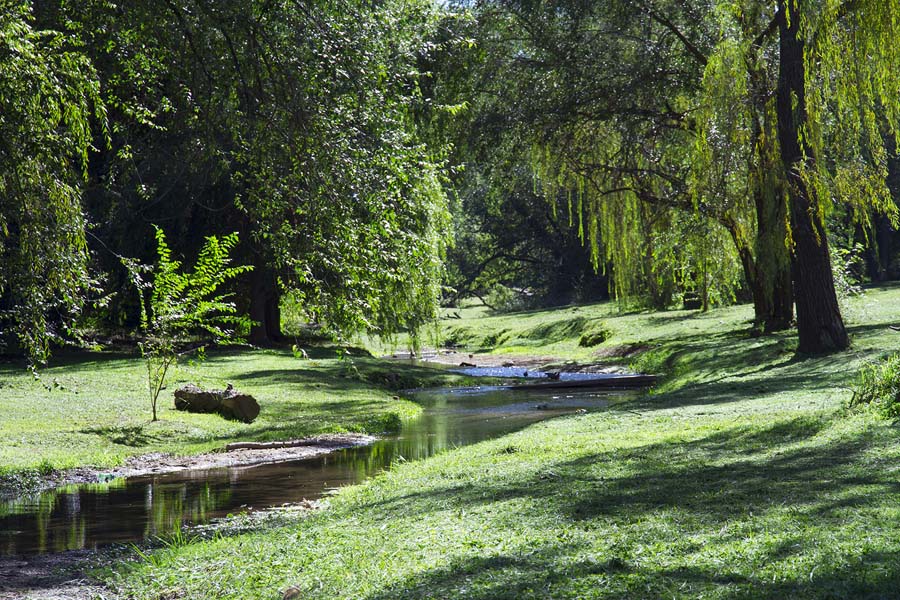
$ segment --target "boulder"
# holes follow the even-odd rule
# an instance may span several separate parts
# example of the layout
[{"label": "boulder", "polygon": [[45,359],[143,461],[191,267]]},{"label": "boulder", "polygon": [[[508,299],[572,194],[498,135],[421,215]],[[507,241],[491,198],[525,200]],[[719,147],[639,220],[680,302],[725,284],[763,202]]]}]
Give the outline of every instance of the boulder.
[{"label": "boulder", "polygon": [[257,402],[252,396],[238,392],[229,384],[225,390],[205,390],[193,384],[189,384],[179,388],[174,392],[176,409],[198,413],[217,413],[226,418],[239,420],[245,423],[251,423],[259,414],[260,408]]}]

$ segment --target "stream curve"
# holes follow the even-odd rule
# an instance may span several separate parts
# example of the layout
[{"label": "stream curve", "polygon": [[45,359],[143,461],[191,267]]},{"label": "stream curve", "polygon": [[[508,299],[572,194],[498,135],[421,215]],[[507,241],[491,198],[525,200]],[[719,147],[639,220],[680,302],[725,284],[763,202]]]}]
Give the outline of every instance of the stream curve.
[{"label": "stream curve", "polygon": [[346,449],[309,459],[241,467],[231,467],[127,478],[103,484],[72,485],[0,504],[0,556],[23,556],[79,549],[95,549],[114,543],[131,543],[175,532],[186,526],[201,524],[233,514],[318,499],[337,488],[360,482],[401,461],[419,460],[450,449],[502,436],[546,419],[575,412],[599,410],[616,401],[627,399],[633,392],[604,389],[542,390],[487,387],[414,391],[411,397],[425,408],[420,416],[405,423],[398,435],[383,438],[370,445]]}]

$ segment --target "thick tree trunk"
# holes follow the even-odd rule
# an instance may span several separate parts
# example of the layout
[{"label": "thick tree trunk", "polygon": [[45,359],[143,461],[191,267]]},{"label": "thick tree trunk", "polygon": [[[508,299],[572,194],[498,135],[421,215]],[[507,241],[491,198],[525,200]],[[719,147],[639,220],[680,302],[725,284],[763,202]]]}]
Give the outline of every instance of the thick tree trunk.
[{"label": "thick tree trunk", "polygon": [[780,43],[779,75],[777,95],[778,134],[782,160],[786,174],[790,201],[791,232],[794,245],[793,268],[794,292],[797,308],[797,322],[799,337],[799,353],[820,353],[846,349],[850,344],[839,309],[831,268],[826,232],[821,217],[815,191],[807,185],[801,174],[802,170],[812,171],[815,167],[814,149],[800,137],[808,118],[805,102],[804,44],[799,35],[800,14],[795,8],[787,19],[786,0],[778,0]]},{"label": "thick tree trunk", "polygon": [[761,302],[760,310],[757,314],[758,321],[766,332],[780,331],[789,328],[793,321],[793,298],[791,280],[791,259],[787,244],[787,209],[781,187],[771,180],[764,179],[758,182],[761,187],[756,192],[757,237],[755,241],[756,255],[756,274]]},{"label": "thick tree trunk", "polygon": [[250,343],[257,345],[266,345],[281,341],[280,292],[275,275],[261,260],[256,260],[251,276],[249,316],[254,323],[251,328],[249,339]]},{"label": "thick tree trunk", "polygon": [[762,47],[753,48],[757,54],[747,61],[750,86],[749,91],[753,108],[753,137],[755,150],[750,162],[751,183],[757,223],[757,233],[754,241],[755,259],[755,280],[749,284],[753,290],[757,324],[766,332],[780,331],[791,327],[793,320],[793,296],[791,276],[791,258],[788,246],[787,213],[784,180],[781,171],[777,145],[775,141],[777,128],[775,112],[771,105],[771,91],[774,84],[762,58]]}]

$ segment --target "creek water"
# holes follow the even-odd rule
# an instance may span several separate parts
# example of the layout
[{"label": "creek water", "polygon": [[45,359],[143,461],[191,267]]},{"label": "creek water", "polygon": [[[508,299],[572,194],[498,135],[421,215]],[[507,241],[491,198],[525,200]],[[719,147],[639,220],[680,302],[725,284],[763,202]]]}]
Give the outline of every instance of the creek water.
[{"label": "creek water", "polygon": [[310,459],[253,466],[224,468],[122,479],[105,484],[70,486],[0,504],[0,556],[31,555],[133,542],[173,533],[186,526],[202,524],[227,515],[319,498],[336,488],[365,480],[397,462],[423,459],[442,451],[498,437],[543,420],[581,410],[598,410],[635,392],[604,390],[517,390],[501,387],[423,390],[411,395],[424,409],[421,416],[404,424],[399,434],[378,441],[371,445],[343,450]]}]

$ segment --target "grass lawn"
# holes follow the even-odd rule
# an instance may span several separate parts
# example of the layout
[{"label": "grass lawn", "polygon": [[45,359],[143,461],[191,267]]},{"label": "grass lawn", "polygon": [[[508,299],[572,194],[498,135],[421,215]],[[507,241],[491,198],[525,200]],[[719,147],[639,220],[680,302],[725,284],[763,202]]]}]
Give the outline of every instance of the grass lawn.
[{"label": "grass lawn", "polygon": [[[222,447],[229,441],[287,439],[326,432],[360,432],[379,433],[420,412],[420,408],[387,389],[411,387],[423,381],[443,381],[446,377],[430,370],[386,364],[371,358],[357,356],[341,362],[333,349],[310,349],[310,360],[298,359],[287,351],[251,350],[215,353],[199,364],[182,363],[170,376],[167,388],[159,398],[160,421],[152,423],[144,363],[134,356],[82,353],[54,358],[52,366],[41,371],[41,381],[35,381],[20,365],[0,364],[0,474],[8,479],[24,479],[49,470],[89,465],[101,467],[120,464],[128,456],[160,451],[187,455]],[[182,383],[193,382],[205,387],[222,388],[228,383],[256,397],[262,408],[259,418],[249,425],[210,415],[190,414],[174,410],[172,392]]]},{"label": "grass lawn", "polygon": [[[876,289],[852,301],[853,350],[832,356],[797,359],[791,334],[751,339],[746,333],[749,307],[728,308],[700,316],[681,312],[617,316],[606,306],[585,307],[577,313],[598,315],[615,334],[607,344],[641,342],[655,347],[643,360],[670,374],[661,389],[622,408],[549,421],[496,440],[451,451],[422,462],[403,464],[365,484],[345,489],[332,498],[327,509],[291,523],[212,540],[178,543],[121,567],[108,578],[131,598],[277,599],[288,586],[296,586],[302,598],[897,598],[900,591],[900,428],[867,412],[850,413],[843,407],[859,364],[900,347],[900,335],[886,327],[900,320],[900,289]],[[568,309],[520,316],[458,321],[457,326],[480,332],[515,327],[509,339],[515,341],[545,318],[555,329],[572,315]],[[588,356],[577,344],[578,334],[564,337],[539,351],[573,358]]]}]

